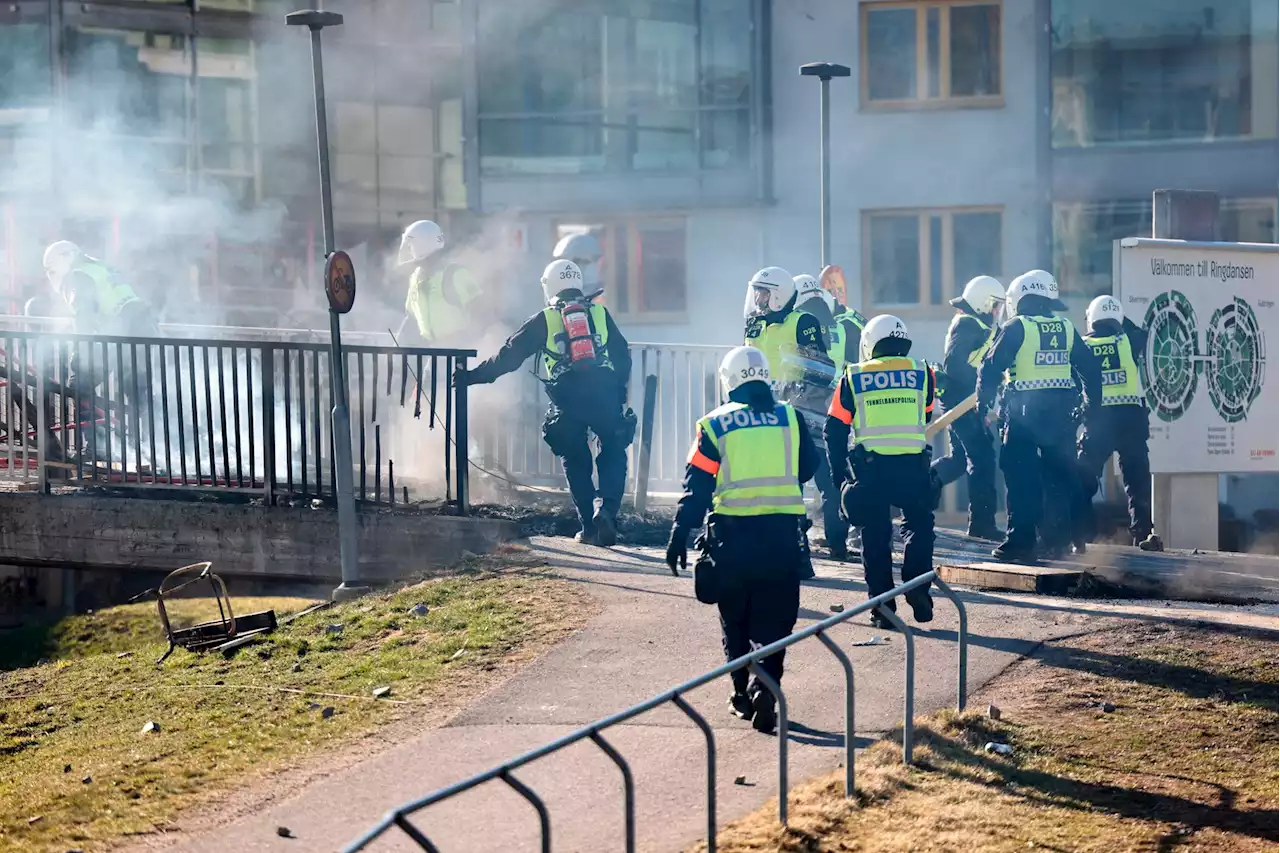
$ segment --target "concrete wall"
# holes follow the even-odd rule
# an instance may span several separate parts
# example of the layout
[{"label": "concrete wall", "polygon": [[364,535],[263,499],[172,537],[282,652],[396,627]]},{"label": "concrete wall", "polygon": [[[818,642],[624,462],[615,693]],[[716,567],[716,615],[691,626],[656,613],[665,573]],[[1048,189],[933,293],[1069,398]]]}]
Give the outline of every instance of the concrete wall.
[{"label": "concrete wall", "polygon": [[[220,575],[337,582],[341,579],[336,512],[329,510],[99,497],[0,493],[0,564],[60,567],[170,570],[207,559]],[[366,581],[388,581],[446,566],[461,559],[463,551],[483,552],[520,535],[516,524],[499,520],[431,516],[410,512],[378,511],[360,513],[360,565]]]}]

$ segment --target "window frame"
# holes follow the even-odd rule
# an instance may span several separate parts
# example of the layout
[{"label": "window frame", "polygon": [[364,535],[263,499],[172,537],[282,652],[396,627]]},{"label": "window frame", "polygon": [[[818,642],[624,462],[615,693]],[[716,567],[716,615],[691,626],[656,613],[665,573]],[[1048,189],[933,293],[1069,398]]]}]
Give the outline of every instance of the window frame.
[{"label": "window frame", "polygon": [[[608,233],[608,245],[612,246],[620,230],[624,232],[627,243],[627,254],[625,280],[619,285],[618,271],[612,264],[602,280],[603,294],[597,301],[608,308],[615,319],[641,324],[685,323],[690,311],[688,216],[678,213],[655,212],[628,215],[594,214],[579,216],[558,216],[551,221],[550,230],[553,244],[560,240],[560,228],[581,225],[600,225]],[[679,310],[645,311],[637,307],[643,305],[643,281],[640,275],[640,254],[635,249],[638,233],[645,224],[678,228],[684,233],[685,307]],[[625,311],[618,307],[614,296],[621,288],[627,295],[627,307]]]},{"label": "window frame", "polygon": [[[627,95],[623,106],[552,111],[506,110],[485,110],[479,84],[476,80],[474,133],[478,174],[485,179],[538,181],[551,177],[572,179],[627,176],[655,177],[748,172],[758,169],[762,154],[758,140],[765,110],[760,106],[758,90],[767,88],[767,52],[760,41],[762,8],[759,2],[744,2],[745,13],[750,16],[748,90],[743,103],[717,103],[707,97],[702,60],[705,32],[702,28],[702,0],[694,0],[696,26],[694,62],[696,104],[673,106],[645,106]],[[484,123],[497,121],[563,123],[573,124],[575,120],[589,122],[599,120],[602,131],[600,155],[563,155],[555,157],[499,157],[481,154]],[[647,131],[663,132],[661,127],[642,128],[640,118],[648,113],[692,118],[693,163],[687,166],[635,166],[638,136]],[[704,120],[717,115],[746,116],[748,130],[742,159],[725,166],[709,165],[708,151],[703,148]],[[575,168],[555,168],[507,169],[485,165],[485,158],[568,163]],[[646,19],[627,17],[631,29],[627,49],[634,54],[634,22]],[[601,160],[600,168],[579,168],[577,164],[594,156]],[[611,128],[609,118],[620,115],[624,120]],[[486,46],[482,39],[476,49],[482,56]],[[619,139],[609,140],[605,131],[612,130]],[[634,61],[634,55],[628,54],[627,62]]]},{"label": "window frame", "polygon": [[[947,300],[959,295],[964,284],[955,280],[955,259],[954,216],[975,213],[997,213],[1000,217],[1000,269],[984,273],[1002,280],[1005,249],[1004,218],[1005,206],[997,204],[946,207],[880,208],[863,210],[861,218],[861,296],[864,313],[890,311],[896,314],[948,313],[954,310]],[[918,276],[916,301],[909,303],[880,303],[875,300],[872,276],[872,257],[871,230],[872,220],[878,216],[911,216],[917,217],[917,240]],[[936,305],[929,301],[932,266],[930,256],[930,221],[933,216],[942,216],[941,252],[942,264],[940,280],[943,284],[942,300]],[[946,290],[946,281],[952,281],[954,292]]]},{"label": "window frame", "polygon": [[[884,112],[947,109],[993,109],[1005,106],[1005,30],[1006,24],[1004,0],[874,0],[874,2],[861,2],[859,10],[859,90],[861,111]],[[999,21],[997,55],[999,59],[997,75],[999,94],[975,96],[951,96],[951,43],[951,9],[958,7],[996,5],[999,10]],[[916,10],[916,97],[904,99],[871,99],[870,94],[868,35],[868,16],[875,11],[895,8]],[[939,52],[938,97],[921,96],[921,92],[928,92],[928,50],[927,13],[930,8],[940,9],[938,33]]]}]

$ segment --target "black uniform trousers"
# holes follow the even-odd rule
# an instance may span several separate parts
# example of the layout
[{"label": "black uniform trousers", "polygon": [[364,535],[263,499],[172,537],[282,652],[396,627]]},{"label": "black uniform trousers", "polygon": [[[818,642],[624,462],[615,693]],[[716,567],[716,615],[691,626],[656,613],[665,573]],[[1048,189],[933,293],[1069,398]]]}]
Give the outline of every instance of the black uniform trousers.
[{"label": "black uniform trousers", "polygon": [[1069,408],[1055,415],[1043,411],[1030,416],[1016,412],[1010,413],[1002,432],[1000,463],[1006,482],[1008,520],[1008,531],[1004,546],[1010,549],[1030,551],[1036,547],[1038,530],[1040,540],[1046,547],[1054,549],[1069,547],[1072,532],[1071,519],[1077,480],[1074,455],[1075,424]]},{"label": "black uniform trousers", "polygon": [[[708,556],[715,560],[718,577],[722,578],[717,601],[726,660],[730,661],[785,637],[793,631],[798,617],[800,581],[804,563],[802,515],[728,516],[712,514],[709,521],[706,546]],[[762,690],[768,695],[773,695],[745,668],[730,674],[735,692],[755,698]],[[785,654],[781,651],[761,661],[760,665],[766,674],[781,683]]]},{"label": "black uniform trousers", "polygon": [[[599,497],[601,511],[614,515],[618,512],[625,487],[627,468],[626,450],[632,437],[616,389],[601,387],[595,395],[579,392],[562,395],[550,408],[543,426],[544,439],[554,454],[560,457],[571,496],[584,530],[593,529],[596,498]],[[598,437],[599,449],[593,461],[588,431]],[[598,489],[593,477],[598,475]]]},{"label": "black uniform trousers", "polygon": [[840,513],[840,494],[833,481],[828,460],[823,452],[819,465],[815,471],[814,480],[820,495],[825,537],[829,547],[837,551],[846,550],[849,525]]},{"label": "black uniform trousers", "polygon": [[1091,541],[1096,534],[1096,519],[1093,512],[1092,499],[1099,487],[1098,479],[1111,453],[1117,454],[1128,506],[1130,535],[1135,542],[1145,539],[1153,530],[1151,502],[1151,480],[1148,449],[1149,425],[1147,409],[1143,405],[1123,404],[1103,407],[1091,413],[1085,423],[1078,444],[1076,459],[1080,481],[1076,511],[1073,515],[1076,541]]},{"label": "black uniform trousers", "polygon": [[968,474],[969,518],[969,529],[995,528],[996,496],[996,456],[993,438],[984,421],[975,411],[970,411],[953,422],[949,429],[951,449],[949,455],[934,462],[931,467],[943,487],[958,480],[962,474]]},{"label": "black uniform trousers", "polygon": [[[862,559],[869,598],[888,592],[894,586],[892,573],[893,547],[892,507],[897,506],[903,511],[902,534],[904,553],[901,572],[903,583],[931,570],[935,537],[932,493],[929,480],[929,457],[927,453],[888,455],[855,450],[852,467],[854,476],[849,501],[852,520],[862,528]],[[907,595],[909,601],[930,598],[927,585]]]}]

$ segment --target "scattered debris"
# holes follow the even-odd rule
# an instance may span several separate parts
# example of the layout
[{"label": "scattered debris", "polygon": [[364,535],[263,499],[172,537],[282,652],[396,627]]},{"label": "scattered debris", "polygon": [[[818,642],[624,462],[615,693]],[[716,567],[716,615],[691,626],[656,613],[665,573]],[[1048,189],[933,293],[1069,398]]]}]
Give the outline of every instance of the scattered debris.
[{"label": "scattered debris", "polygon": [[872,639],[851,643],[851,646],[855,647],[887,645],[890,641],[888,636],[873,635]]},{"label": "scattered debris", "polygon": [[70,773],[72,769],[72,765],[70,764],[65,764],[63,770],[64,774],[66,773]]},{"label": "scattered debris", "polygon": [[291,830],[285,826],[278,826],[276,829],[276,833],[279,837],[286,838],[293,838]]},{"label": "scattered debris", "polygon": [[301,662],[296,662],[292,665],[291,670],[293,672],[300,672],[302,668]]},{"label": "scattered debris", "polygon": [[837,603],[835,604],[831,604],[830,607],[831,612],[836,613],[841,613],[846,609],[844,604]]},{"label": "scattered debris", "polygon": [[450,658],[450,660],[454,660],[459,658],[466,654],[466,648],[459,648]]},{"label": "scattered debris", "polygon": [[92,779],[91,775],[86,775],[80,780],[84,784],[91,784],[93,780]]},{"label": "scattered debris", "polygon": [[311,702],[309,705],[309,710],[318,710],[322,707],[319,703]]},{"label": "scattered debris", "polygon": [[740,775],[734,778],[734,784],[742,786],[747,784],[747,777],[744,775]]},{"label": "scattered debris", "polygon": [[333,716],[335,712],[335,708],[332,706],[327,706],[322,709],[321,713],[322,719],[328,720]]},{"label": "scattered debris", "polygon": [[151,733],[160,733],[160,725],[153,721],[148,721],[142,728],[140,733],[144,734]]},{"label": "scattered debris", "polygon": [[1117,710],[1117,706],[1110,702],[1105,701],[1101,703],[1100,707],[1103,713],[1112,713]]},{"label": "scattered debris", "polygon": [[424,603],[420,603],[409,609],[408,613],[414,616],[423,617],[429,614],[429,606]]},{"label": "scattered debris", "polygon": [[42,820],[44,816],[40,815],[36,815],[28,818],[27,823],[28,825],[32,825]]},{"label": "scattered debris", "polygon": [[992,753],[1000,755],[1011,755],[1014,751],[1011,745],[1004,743],[987,742],[984,748],[987,753]]},{"label": "scattered debris", "polygon": [[339,623],[332,623],[327,625],[325,630],[327,635],[336,635],[342,633],[344,626]]},{"label": "scattered debris", "polygon": [[311,509],[316,510],[323,509],[324,505],[322,499],[316,498],[311,500],[310,507]]},{"label": "scattered debris", "polygon": [[131,657],[134,653],[131,651],[122,651],[116,654],[116,658],[121,659]]},{"label": "scattered debris", "polygon": [[987,718],[994,720],[1001,720],[1001,711],[999,707],[993,704],[989,704],[987,710]]},{"label": "scattered debris", "polygon": [[372,690],[372,696],[375,698],[381,698],[387,696],[391,693],[391,686],[382,686]]}]

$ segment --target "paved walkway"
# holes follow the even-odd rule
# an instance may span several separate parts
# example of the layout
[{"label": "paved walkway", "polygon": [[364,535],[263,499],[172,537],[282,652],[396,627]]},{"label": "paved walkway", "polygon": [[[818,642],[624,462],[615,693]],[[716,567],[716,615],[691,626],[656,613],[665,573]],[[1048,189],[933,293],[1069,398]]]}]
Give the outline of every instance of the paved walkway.
[{"label": "paved walkway", "polygon": [[[564,577],[588,586],[603,611],[585,628],[443,726],[301,790],[292,797],[213,834],[178,839],[173,849],[188,851],[333,851],[353,839],[392,807],[477,772],[718,665],[722,661],[715,611],[695,602],[689,578],[671,578],[656,549],[620,547],[608,552],[562,539],[537,539],[533,544]],[[674,708],[662,708],[609,731],[608,738],[631,761],[636,780],[639,849],[677,851],[705,833],[705,758],[702,736]],[[1125,616],[1174,615],[1132,604],[1110,604],[974,593],[966,595],[970,622],[969,686],[972,692],[1040,642],[1103,627]],[[622,787],[617,769],[592,744],[580,744],[519,771],[518,777],[538,790],[550,808],[557,851],[622,850],[623,829]],[[810,640],[788,654],[785,685],[794,720],[789,761],[792,782],[838,767],[843,752],[842,679],[837,663],[819,643]],[[418,814],[416,822],[442,850],[536,851],[538,826],[532,808],[500,782],[489,784]],[[725,712],[727,680],[691,694],[690,700],[716,726],[718,814],[722,823],[756,808],[776,794],[776,738],[758,734]],[[895,634],[886,646],[853,646],[877,634],[861,615],[830,632],[853,657],[857,676],[856,725],[860,746],[902,719],[904,642]],[[916,711],[923,714],[954,703],[956,688],[955,612],[946,602],[938,602],[936,620],[917,642]],[[834,603],[850,606],[866,598],[858,569],[819,562],[819,576],[802,591],[801,625],[829,616]],[[417,850],[396,831],[370,849]],[[1244,613],[1264,625],[1275,623],[1274,614]],[[276,837],[279,825],[291,827],[295,840]],[[1203,618],[1190,610],[1181,618]]]}]

